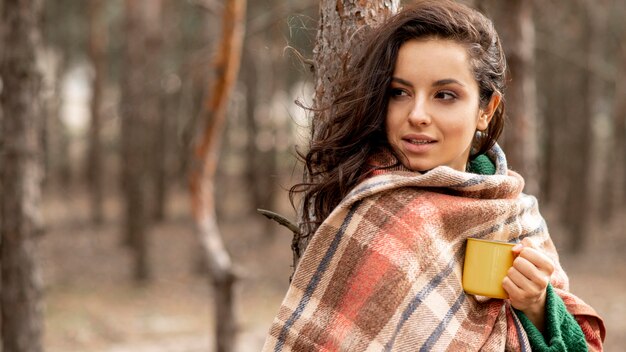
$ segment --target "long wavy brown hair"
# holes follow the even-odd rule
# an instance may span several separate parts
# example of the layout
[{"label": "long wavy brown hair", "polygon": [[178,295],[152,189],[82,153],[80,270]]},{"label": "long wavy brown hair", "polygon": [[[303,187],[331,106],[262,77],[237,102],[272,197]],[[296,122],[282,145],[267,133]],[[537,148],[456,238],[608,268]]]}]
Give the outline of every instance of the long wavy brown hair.
[{"label": "long wavy brown hair", "polygon": [[[301,228],[305,237],[310,236],[354,186],[372,171],[372,166],[368,165],[368,157],[381,148],[389,148],[385,130],[385,122],[389,97],[389,88],[399,50],[402,44],[413,39],[433,38],[453,40],[467,48],[474,76],[479,85],[480,97],[479,107],[485,108],[494,94],[502,95],[505,82],[506,62],[499,38],[491,21],[479,12],[461,4],[446,0],[429,0],[416,3],[403,9],[378,28],[372,29],[354,62],[344,63],[348,68],[339,83],[341,88],[330,106],[324,108],[328,120],[319,125],[319,130],[312,132],[313,138],[306,153],[297,153],[305,164],[304,181],[290,188],[290,198],[293,205],[296,195],[302,194],[302,204],[300,209]],[[501,101],[488,127],[474,142],[473,152],[470,159],[485,152],[494,145],[504,126],[504,103]]]}]

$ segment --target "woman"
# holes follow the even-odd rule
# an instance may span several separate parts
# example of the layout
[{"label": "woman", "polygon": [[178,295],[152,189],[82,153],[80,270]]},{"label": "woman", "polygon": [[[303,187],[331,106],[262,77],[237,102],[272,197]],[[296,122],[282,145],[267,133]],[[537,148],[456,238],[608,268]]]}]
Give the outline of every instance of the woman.
[{"label": "woman", "polygon": [[[303,159],[312,180],[293,187],[292,195],[302,192],[310,241],[266,341],[265,351],[312,351],[447,350],[451,351],[554,350],[601,350],[605,327],[594,310],[568,291],[568,282],[534,198],[522,193],[523,178],[507,168],[504,155],[495,143],[503,128],[504,106],[502,97],[506,65],[500,42],[491,22],[478,12],[450,1],[423,1],[400,12],[372,33],[358,61],[348,70],[341,92],[329,109],[329,119]],[[510,299],[502,300],[470,295],[463,292],[461,281],[464,246],[468,237],[522,242],[512,249],[517,257],[502,284]]]}]

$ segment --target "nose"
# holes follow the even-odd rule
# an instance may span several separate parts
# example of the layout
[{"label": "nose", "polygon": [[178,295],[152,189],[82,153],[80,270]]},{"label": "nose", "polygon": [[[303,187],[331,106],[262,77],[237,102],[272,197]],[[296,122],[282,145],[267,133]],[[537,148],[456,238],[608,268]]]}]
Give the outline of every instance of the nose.
[{"label": "nose", "polygon": [[426,101],[423,99],[416,99],[410,112],[408,118],[410,124],[416,126],[428,126],[431,122],[431,116]]}]

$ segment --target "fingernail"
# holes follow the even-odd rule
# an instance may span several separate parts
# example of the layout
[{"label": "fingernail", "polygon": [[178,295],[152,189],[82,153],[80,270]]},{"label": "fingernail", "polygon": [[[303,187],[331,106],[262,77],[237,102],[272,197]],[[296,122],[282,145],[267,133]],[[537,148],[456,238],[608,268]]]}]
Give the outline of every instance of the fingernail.
[{"label": "fingernail", "polygon": [[520,243],[516,244],[512,249],[514,251],[521,251],[521,250],[523,247],[524,246]]}]

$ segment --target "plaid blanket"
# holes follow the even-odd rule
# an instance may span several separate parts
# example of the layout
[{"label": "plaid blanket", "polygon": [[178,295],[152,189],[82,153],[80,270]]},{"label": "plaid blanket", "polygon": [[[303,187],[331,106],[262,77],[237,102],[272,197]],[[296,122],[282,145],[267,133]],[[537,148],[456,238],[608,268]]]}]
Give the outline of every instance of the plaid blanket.
[{"label": "plaid blanket", "polygon": [[263,351],[428,351],[530,351],[528,338],[508,301],[465,294],[461,285],[462,266],[466,239],[470,237],[514,241],[528,237],[547,252],[557,266],[551,282],[583,329],[591,350],[601,350],[604,333],[602,322],[593,309],[568,291],[568,279],[561,266],[535,198],[521,193],[524,184],[521,176],[507,169],[504,156],[497,146],[488,154],[496,165],[496,174],[487,176],[460,172],[447,167],[438,167],[424,174],[399,169],[382,171],[358,185],[329,216],[314,235],[296,271],[287,294],[269,332]]}]

